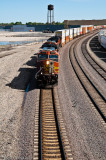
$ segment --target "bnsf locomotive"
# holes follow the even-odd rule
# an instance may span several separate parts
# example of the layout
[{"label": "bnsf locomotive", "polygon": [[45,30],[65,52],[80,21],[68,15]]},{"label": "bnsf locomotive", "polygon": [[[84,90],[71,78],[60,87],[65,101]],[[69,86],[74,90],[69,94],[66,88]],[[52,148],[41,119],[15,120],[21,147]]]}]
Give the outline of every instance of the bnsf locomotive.
[{"label": "bnsf locomotive", "polygon": [[46,42],[40,47],[44,50],[54,50],[58,51],[59,49],[58,43],[57,45],[56,43],[51,41],[48,41]]},{"label": "bnsf locomotive", "polygon": [[54,42],[57,46],[57,47],[61,47],[62,46],[61,43],[61,36],[54,36],[50,38],[46,41],[50,42]]},{"label": "bnsf locomotive", "polygon": [[42,83],[45,84],[54,84],[58,81],[59,65],[59,55],[57,51],[51,51],[49,50],[45,51],[47,50],[43,50],[38,53],[37,64],[37,69],[36,78],[38,82],[42,84]]},{"label": "bnsf locomotive", "polygon": [[58,82],[59,66],[59,56],[58,49],[59,51],[60,42],[61,38],[60,37],[58,38],[54,36],[54,37],[51,38],[41,46],[42,51],[41,49],[40,51],[37,55],[37,72],[35,76],[37,80],[37,82],[40,84],[48,84],[46,85],[50,84],[54,84]]}]

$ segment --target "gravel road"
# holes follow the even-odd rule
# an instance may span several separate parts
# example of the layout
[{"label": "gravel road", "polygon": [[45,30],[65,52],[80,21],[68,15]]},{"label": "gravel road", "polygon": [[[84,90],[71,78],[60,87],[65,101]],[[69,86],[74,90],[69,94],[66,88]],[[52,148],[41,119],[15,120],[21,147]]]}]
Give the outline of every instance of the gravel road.
[{"label": "gravel road", "polygon": [[73,71],[69,58],[69,47],[72,42],[67,44],[61,49],[60,54],[61,52],[60,65],[59,78],[58,89],[59,99],[62,112],[65,125],[71,149],[72,149],[73,158],[76,160],[105,160],[106,158],[106,147],[105,134],[106,132],[104,127],[101,121],[100,117],[98,117],[96,113],[97,112],[92,109],[92,104],[87,96],[80,83],[76,77],[75,73]]}]

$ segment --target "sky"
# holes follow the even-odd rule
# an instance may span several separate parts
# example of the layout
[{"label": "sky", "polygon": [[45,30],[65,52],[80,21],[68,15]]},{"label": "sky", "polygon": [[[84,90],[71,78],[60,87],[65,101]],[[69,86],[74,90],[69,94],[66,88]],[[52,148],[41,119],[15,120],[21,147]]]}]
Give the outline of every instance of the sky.
[{"label": "sky", "polygon": [[27,22],[41,22],[46,23],[47,21],[47,6],[50,4],[54,5],[54,21],[57,22],[62,22],[65,20],[77,20],[88,19],[86,20],[95,19],[106,19],[106,0],[0,0],[0,23],[4,23],[17,22],[21,21],[24,25]]}]

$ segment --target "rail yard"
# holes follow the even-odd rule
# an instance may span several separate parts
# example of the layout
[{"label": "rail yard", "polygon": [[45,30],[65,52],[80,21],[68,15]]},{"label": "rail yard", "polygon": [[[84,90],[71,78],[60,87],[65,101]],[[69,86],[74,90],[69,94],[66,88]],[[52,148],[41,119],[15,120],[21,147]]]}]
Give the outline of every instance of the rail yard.
[{"label": "rail yard", "polygon": [[[24,40],[32,39],[37,41],[32,43],[12,46],[9,49],[7,48],[0,51],[0,85],[1,83],[0,92],[0,107],[1,105],[0,114],[0,160],[35,160],[40,159],[73,160],[106,160],[106,143],[105,138],[106,130],[105,132],[106,110],[106,51],[100,44],[98,40],[98,33],[101,29],[106,27],[106,26],[95,26],[91,25],[89,26],[83,26],[79,28],[59,30],[54,33],[34,33],[36,37],[30,38],[33,33],[23,33]],[[38,73],[40,78],[44,81],[44,76],[51,80],[50,81],[49,87],[39,86],[37,82]],[[46,48],[42,45],[52,42],[59,46],[54,51],[54,44],[51,46],[53,50],[50,48]],[[20,38],[21,33],[13,34],[8,33],[3,37]],[[51,84],[52,75],[56,75],[57,79],[56,80],[56,85]],[[57,75],[55,67],[56,62],[58,64],[59,71]],[[46,59],[41,59],[40,55],[46,55]],[[53,57],[59,54],[59,59],[53,59]],[[53,42],[51,41],[55,41],[55,36],[59,37],[57,42]],[[52,59],[48,58],[52,54]],[[36,40],[40,38],[40,42]],[[46,42],[47,38],[50,41]],[[47,67],[45,72],[44,67]],[[40,64],[40,67],[36,66]]]}]

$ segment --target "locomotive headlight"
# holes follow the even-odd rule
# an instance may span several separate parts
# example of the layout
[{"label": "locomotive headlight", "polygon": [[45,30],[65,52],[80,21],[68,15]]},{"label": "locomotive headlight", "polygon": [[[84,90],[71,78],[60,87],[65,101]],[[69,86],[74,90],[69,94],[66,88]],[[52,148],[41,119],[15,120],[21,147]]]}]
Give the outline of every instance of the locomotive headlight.
[{"label": "locomotive headlight", "polygon": [[46,61],[46,63],[48,66],[50,62],[48,61]]}]

